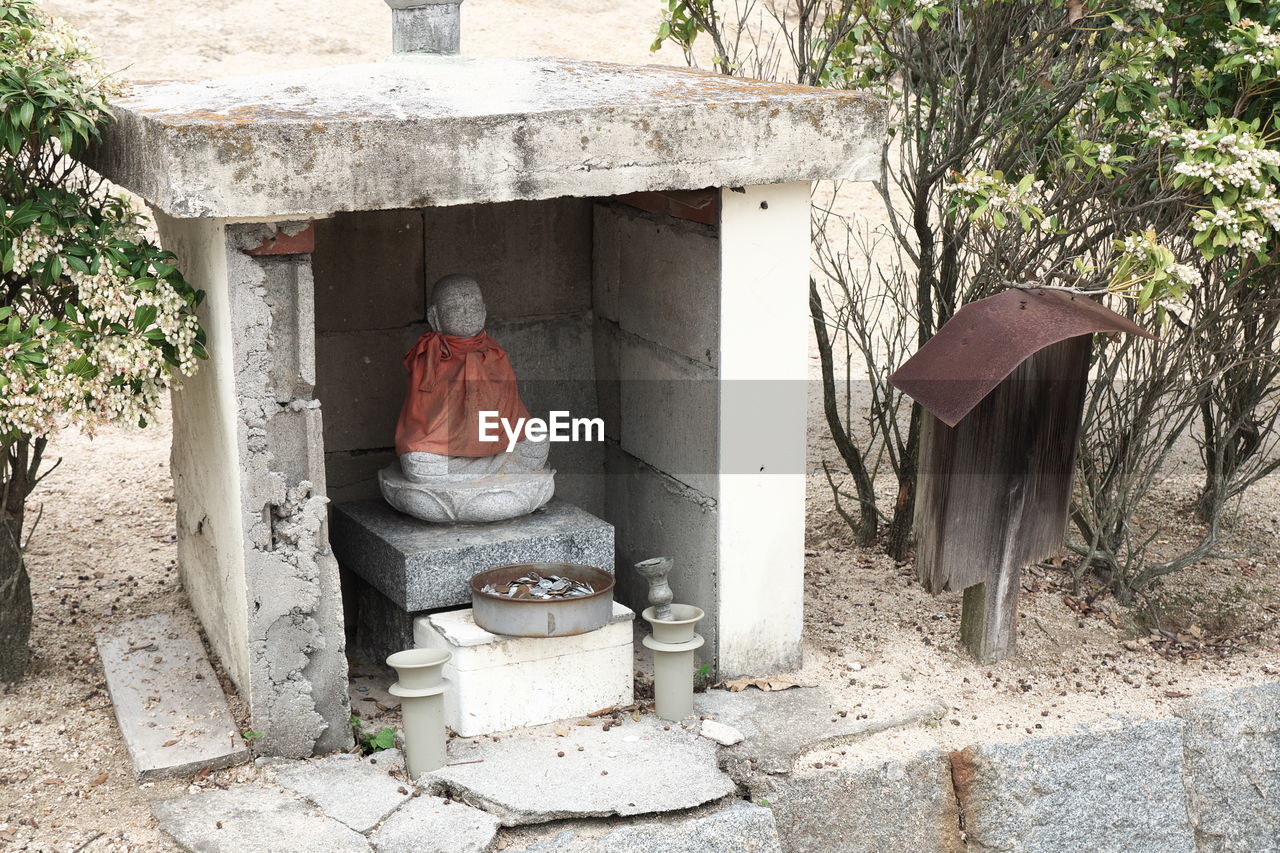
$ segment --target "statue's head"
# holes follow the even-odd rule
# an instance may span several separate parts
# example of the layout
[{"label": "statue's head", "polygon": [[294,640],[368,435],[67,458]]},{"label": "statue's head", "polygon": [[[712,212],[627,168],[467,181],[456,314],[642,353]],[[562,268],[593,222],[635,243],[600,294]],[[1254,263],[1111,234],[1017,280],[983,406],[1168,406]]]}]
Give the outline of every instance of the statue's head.
[{"label": "statue's head", "polygon": [[433,288],[427,318],[433,330],[456,337],[471,337],[483,331],[486,319],[486,309],[478,283],[470,277],[456,274],[446,276],[437,281]]}]

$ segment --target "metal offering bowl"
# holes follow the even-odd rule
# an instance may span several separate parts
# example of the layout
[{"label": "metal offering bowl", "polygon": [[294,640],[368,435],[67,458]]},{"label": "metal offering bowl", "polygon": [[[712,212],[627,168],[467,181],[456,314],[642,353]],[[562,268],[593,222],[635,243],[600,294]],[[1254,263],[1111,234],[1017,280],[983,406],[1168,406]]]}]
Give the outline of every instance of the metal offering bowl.
[{"label": "metal offering bowl", "polygon": [[[552,637],[576,635],[599,629],[609,623],[612,614],[614,581],[613,575],[597,567],[563,563],[529,563],[504,566],[477,573],[470,581],[474,622],[493,634],[522,637]],[[545,577],[554,575],[573,581],[587,583],[595,590],[591,594],[560,598],[516,598],[484,591],[486,587],[505,588],[513,581],[532,573]]]}]

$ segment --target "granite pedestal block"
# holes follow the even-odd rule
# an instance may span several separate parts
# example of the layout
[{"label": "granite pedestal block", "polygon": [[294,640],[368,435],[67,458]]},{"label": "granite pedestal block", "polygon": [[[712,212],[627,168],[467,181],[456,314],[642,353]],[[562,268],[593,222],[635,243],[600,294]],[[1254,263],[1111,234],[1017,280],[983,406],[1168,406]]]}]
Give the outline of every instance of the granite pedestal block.
[{"label": "granite pedestal block", "polygon": [[340,564],[359,576],[408,613],[470,604],[469,580],[475,573],[502,565],[530,562],[565,562],[596,566],[612,573],[614,566],[614,530],[610,524],[568,503],[554,499],[543,508],[525,517],[486,524],[439,525],[427,523],[397,512],[381,500],[358,501],[334,506],[330,542]]},{"label": "granite pedestal block", "polygon": [[610,623],[597,630],[570,636],[546,638],[510,637],[491,633],[475,623],[470,608],[418,617],[414,622],[415,647],[449,650],[451,657],[443,672],[450,685],[445,694],[445,724],[461,736],[469,737],[582,716],[601,708],[630,705],[633,701],[633,611],[614,601]]},{"label": "granite pedestal block", "polygon": [[554,499],[541,509],[521,518],[485,524],[435,525],[401,514],[379,499],[336,504],[333,508],[330,537],[332,549],[342,567],[356,576],[356,649],[372,663],[380,663],[389,653],[411,647],[414,618],[425,612],[470,605],[469,579],[478,572],[503,565],[531,562],[563,562],[596,566],[612,573],[614,569],[614,530],[612,525],[562,500]]}]

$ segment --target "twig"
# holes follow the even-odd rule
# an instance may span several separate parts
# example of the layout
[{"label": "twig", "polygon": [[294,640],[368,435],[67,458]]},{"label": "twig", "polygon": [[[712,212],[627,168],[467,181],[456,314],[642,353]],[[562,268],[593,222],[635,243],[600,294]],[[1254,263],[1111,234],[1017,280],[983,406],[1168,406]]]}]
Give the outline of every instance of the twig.
[{"label": "twig", "polygon": [[73,853],[79,853],[89,846],[93,842],[105,835],[105,831],[101,831],[94,835],[74,849]]},{"label": "twig", "polygon": [[1010,283],[1009,287],[1013,289],[1030,290],[1047,290],[1061,292],[1076,295],[1103,295],[1110,292],[1103,288],[1082,288],[1059,285],[1049,285],[1034,281]]},{"label": "twig", "polygon": [[446,765],[448,766],[456,766],[472,764],[479,763],[483,763],[485,759],[476,759],[474,760],[461,761],[455,762],[451,762]]},{"label": "twig", "polygon": [[25,553],[29,547],[39,524],[43,516],[45,505],[43,501],[39,506],[38,512],[36,517],[29,529],[26,541],[19,549]]},{"label": "twig", "polygon": [[1061,644],[1057,639],[1047,628],[1038,617],[1031,613],[1031,617],[1034,622],[1056,646]]}]

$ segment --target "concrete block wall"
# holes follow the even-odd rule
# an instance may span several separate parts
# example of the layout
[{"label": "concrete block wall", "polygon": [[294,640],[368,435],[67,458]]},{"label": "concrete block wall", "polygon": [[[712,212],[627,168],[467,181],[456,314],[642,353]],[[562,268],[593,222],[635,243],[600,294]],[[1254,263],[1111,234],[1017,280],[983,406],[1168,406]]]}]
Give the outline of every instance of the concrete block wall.
[{"label": "concrete block wall", "polygon": [[[808,272],[808,184],[704,191],[694,219],[620,200],[567,199],[339,215],[318,230],[313,265],[317,291],[316,383],[325,408],[324,438],[330,497],[338,501],[377,497],[376,472],[393,458],[394,424],[404,395],[402,355],[423,331],[428,288],[442,275],[461,271],[480,280],[489,308],[489,330],[511,356],[526,404],[536,417],[558,408],[578,417],[603,416],[608,444],[553,444],[558,495],[616,525],[621,599],[642,609],[644,592],[630,582],[633,563],[665,553],[677,560],[673,582],[678,598],[705,610],[703,661],[732,674],[780,672],[799,665],[802,596],[803,476],[807,318],[803,284]],[[766,603],[757,594],[766,584],[774,593]]]},{"label": "concrete block wall", "polygon": [[[522,397],[533,415],[543,417],[552,409],[569,410],[574,416],[594,417],[597,412],[591,318],[591,201],[565,198],[545,201],[339,214],[318,225],[313,263],[316,286],[317,395],[325,404],[324,439],[330,498],[340,501],[377,497],[376,472],[393,460],[394,428],[404,393],[403,355],[426,330],[426,308],[431,286],[443,275],[463,272],[481,283],[489,311],[488,330],[509,354],[520,381]],[[557,469],[557,494],[595,513],[603,508],[602,450],[557,443],[551,450],[551,465]]]},{"label": "concrete block wall", "polygon": [[172,395],[174,417],[171,468],[175,487],[178,563],[183,586],[205,630],[211,648],[241,690],[247,691],[249,682],[248,624],[243,554],[244,542],[240,520],[238,447],[235,438],[235,410],[229,399],[234,381],[233,368],[230,292],[227,286],[226,227],[212,220],[178,220],[154,211],[163,245],[179,257],[187,279],[207,292],[200,310],[200,321],[208,336],[210,357],[193,377],[185,378]]},{"label": "concrete block wall", "polygon": [[309,223],[237,224],[158,217],[164,243],[174,248],[194,284],[208,293],[205,317],[212,347],[210,361],[195,379],[174,392],[175,426],[173,465],[177,501],[179,551],[184,583],[212,645],[249,704],[252,728],[263,733],[257,747],[266,753],[299,758],[351,746],[342,607],[337,565],[328,544],[321,415],[315,396],[313,284],[306,239]]},{"label": "concrete block wall", "polygon": [[601,201],[594,208],[593,296],[598,394],[610,441],[605,518],[616,525],[619,597],[638,611],[645,607],[647,590],[630,568],[640,560],[659,555],[672,556],[677,563],[671,579],[678,601],[702,607],[708,617],[698,628],[707,641],[700,658],[715,667],[718,657],[718,545],[717,472],[720,419],[716,378],[719,352],[720,244],[716,226],[642,210],[622,203]]},{"label": "concrete block wall", "polygon": [[248,608],[251,716],[255,729],[263,732],[262,748],[272,754],[300,757],[345,748],[351,744],[341,595],[337,565],[328,543],[320,402],[314,396],[314,297],[310,258],[308,254],[252,255],[272,234],[311,226],[280,224],[227,226],[228,280],[235,283],[231,296],[241,478],[241,518],[246,541],[245,562]]}]

